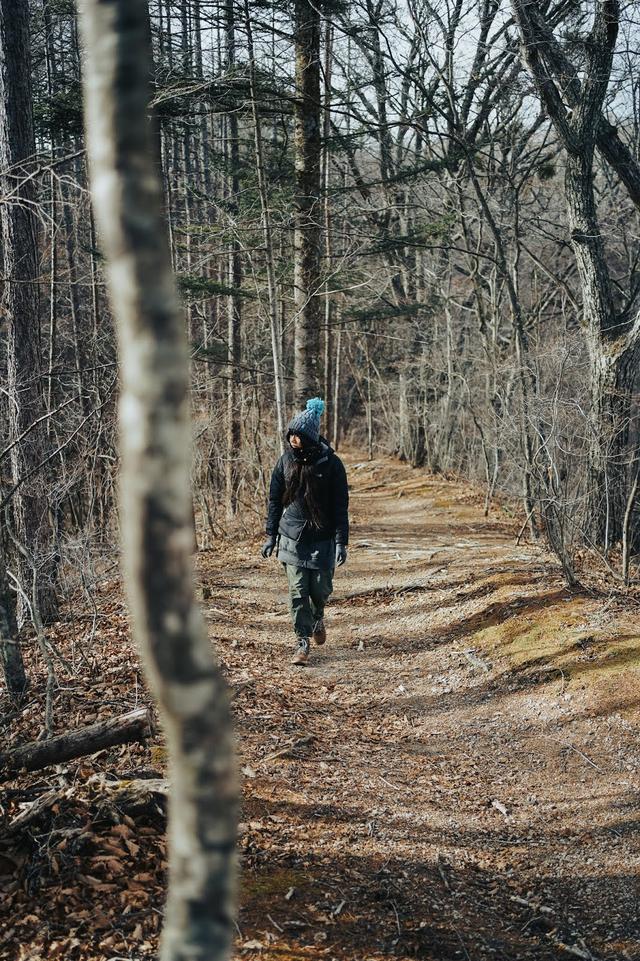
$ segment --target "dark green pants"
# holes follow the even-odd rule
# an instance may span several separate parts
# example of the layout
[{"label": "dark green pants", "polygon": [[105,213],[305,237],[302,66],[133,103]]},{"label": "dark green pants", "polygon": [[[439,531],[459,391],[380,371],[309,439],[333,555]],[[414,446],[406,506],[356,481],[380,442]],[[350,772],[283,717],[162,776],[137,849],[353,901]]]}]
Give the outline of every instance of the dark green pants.
[{"label": "dark green pants", "polygon": [[333,570],[314,570],[283,563],[287,577],[289,589],[289,607],[294,630],[297,637],[308,638],[312,635],[315,622],[323,617],[325,605],[333,590],[332,580]]}]

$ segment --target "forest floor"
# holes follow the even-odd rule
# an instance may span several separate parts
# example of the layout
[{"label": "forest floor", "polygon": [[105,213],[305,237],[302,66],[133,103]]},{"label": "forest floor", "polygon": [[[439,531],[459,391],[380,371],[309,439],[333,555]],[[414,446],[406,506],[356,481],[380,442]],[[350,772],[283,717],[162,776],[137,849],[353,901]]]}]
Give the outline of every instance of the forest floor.
[{"label": "forest floor", "polygon": [[[515,544],[518,522],[501,508],[485,520],[478,491],[386,459],[365,462],[346,456],[352,490],[352,534],[348,564],[336,574],[326,646],[314,649],[308,668],[293,668],[284,577],[276,561],[258,557],[259,538],[220,546],[197,557],[205,612],[232,690],[243,780],[241,901],[235,957],[279,961],[375,961],[386,957],[440,961],[591,959],[640,959],[640,638],[638,601],[609,591],[567,592],[554,559],[540,548]],[[165,863],[163,804],[131,810],[114,799],[109,782],[162,776],[164,753],[159,736],[152,744],[123,747],[9,783],[5,803],[8,822],[45,792],[59,791],[47,814],[0,843],[1,906],[7,919],[0,940],[0,958],[34,961],[52,958],[136,961],[154,956],[161,917]],[[80,656],[88,625],[60,626],[56,642],[74,666],[74,675],[60,677],[55,712],[59,730],[129,710],[146,700],[136,659],[129,646],[124,609],[107,586],[89,662]],[[36,737],[42,721],[42,696],[33,696],[29,707],[4,725],[7,739]],[[30,670],[36,679],[43,675],[34,653]]]}]

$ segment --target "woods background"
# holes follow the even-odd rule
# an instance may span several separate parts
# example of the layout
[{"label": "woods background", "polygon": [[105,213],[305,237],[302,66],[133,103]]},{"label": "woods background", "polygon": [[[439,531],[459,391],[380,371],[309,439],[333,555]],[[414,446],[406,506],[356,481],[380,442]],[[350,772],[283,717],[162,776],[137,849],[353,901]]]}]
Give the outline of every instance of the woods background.
[{"label": "woods background", "polygon": [[[205,548],[237,525],[247,533],[261,526],[268,476],[288,414],[314,391],[328,399],[325,433],[337,447],[344,438],[373,452],[392,452],[413,464],[484,483],[487,513],[497,491],[518,502],[523,536],[548,539],[572,585],[586,553],[614,581],[629,584],[638,575],[632,559],[638,543],[638,339],[640,335],[640,210],[638,13],[633,3],[476,0],[254,3],[150,0],[149,27],[153,50],[153,115],[173,264],[184,300],[191,352],[194,447],[193,482],[198,544]],[[118,466],[115,431],[118,368],[100,249],[88,196],[81,100],[81,54],[74,4],[62,0],[0,3],[0,214],[2,222],[1,483],[0,645],[10,688],[25,686],[15,632],[28,621],[40,632],[62,601],[81,592],[90,609],[98,581],[113,567],[118,536],[115,494]]]}]

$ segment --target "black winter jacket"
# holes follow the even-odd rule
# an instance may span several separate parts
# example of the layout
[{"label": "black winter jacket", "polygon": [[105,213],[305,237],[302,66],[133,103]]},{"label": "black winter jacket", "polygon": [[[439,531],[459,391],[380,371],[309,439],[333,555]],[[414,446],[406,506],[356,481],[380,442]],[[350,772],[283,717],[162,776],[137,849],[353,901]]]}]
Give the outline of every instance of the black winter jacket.
[{"label": "black winter jacket", "polygon": [[346,472],[341,460],[325,441],[321,441],[323,450],[320,456],[313,465],[317,476],[323,478],[321,511],[324,521],[321,529],[312,527],[302,499],[298,498],[284,510],[283,503],[287,475],[295,463],[295,455],[288,449],[279,459],[272,473],[266,529],[267,534],[279,537],[278,556],[283,562],[313,568],[331,568],[334,564],[333,556],[335,543],[347,545],[349,534],[348,505],[349,499]]}]

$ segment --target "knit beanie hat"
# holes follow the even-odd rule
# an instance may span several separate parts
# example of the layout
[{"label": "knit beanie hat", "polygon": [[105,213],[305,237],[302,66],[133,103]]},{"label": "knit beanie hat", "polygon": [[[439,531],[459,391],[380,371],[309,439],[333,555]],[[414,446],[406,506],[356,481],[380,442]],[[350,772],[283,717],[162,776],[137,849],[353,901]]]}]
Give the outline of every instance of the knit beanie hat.
[{"label": "knit beanie hat", "polygon": [[321,416],[325,409],[325,403],[321,398],[316,397],[307,401],[305,410],[294,415],[288,426],[287,435],[294,434],[303,435],[316,445],[319,440],[319,428]]}]

